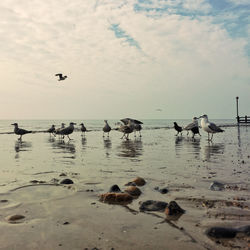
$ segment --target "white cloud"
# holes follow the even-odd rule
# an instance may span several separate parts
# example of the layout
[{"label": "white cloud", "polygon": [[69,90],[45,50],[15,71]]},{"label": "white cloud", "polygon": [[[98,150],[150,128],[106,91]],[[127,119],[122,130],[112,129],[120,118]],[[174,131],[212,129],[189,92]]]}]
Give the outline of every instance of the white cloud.
[{"label": "white cloud", "polygon": [[[0,99],[6,101],[6,95],[13,104],[22,107],[25,111],[24,118],[32,118],[55,117],[62,118],[87,116],[85,118],[119,117],[127,112],[134,112],[134,116],[149,118],[153,115],[149,112],[159,106],[163,107],[169,119],[174,116],[182,118],[192,116],[194,112],[200,112],[208,106],[208,101],[202,101],[201,96],[205,95],[205,99],[217,100],[223,92],[225,104],[232,102],[231,98],[239,91],[246,93],[250,89],[248,84],[250,77],[248,59],[244,53],[245,39],[231,39],[227,32],[219,25],[213,23],[213,17],[205,17],[196,19],[166,12],[157,17],[151,17],[143,12],[134,12],[134,4],[138,1],[79,1],[54,0],[49,2],[25,0],[2,0],[0,4],[0,38],[1,42],[0,53],[0,67],[5,70],[2,75],[5,84],[0,85]],[[182,3],[185,8],[195,10],[201,9],[205,11],[211,7],[201,0],[173,1],[158,1],[154,0],[152,6],[163,5],[167,4],[173,6]],[[130,45],[117,38],[114,32],[109,28],[114,22],[138,43],[141,49]],[[58,71],[69,75],[67,80],[60,84],[54,76]],[[19,114],[14,108],[10,108],[10,112],[0,111],[1,117],[13,117]],[[209,110],[219,116],[222,111],[215,104],[209,105]],[[228,111],[227,116],[232,114]]]}]

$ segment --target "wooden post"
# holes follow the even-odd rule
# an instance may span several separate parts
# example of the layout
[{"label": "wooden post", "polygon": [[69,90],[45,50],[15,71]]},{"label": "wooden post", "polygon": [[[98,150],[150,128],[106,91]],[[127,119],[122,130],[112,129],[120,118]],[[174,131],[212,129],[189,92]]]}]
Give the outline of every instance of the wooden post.
[{"label": "wooden post", "polygon": [[239,118],[238,107],[238,103],[239,97],[237,95],[236,99],[236,103],[237,117],[237,121],[239,124]]}]

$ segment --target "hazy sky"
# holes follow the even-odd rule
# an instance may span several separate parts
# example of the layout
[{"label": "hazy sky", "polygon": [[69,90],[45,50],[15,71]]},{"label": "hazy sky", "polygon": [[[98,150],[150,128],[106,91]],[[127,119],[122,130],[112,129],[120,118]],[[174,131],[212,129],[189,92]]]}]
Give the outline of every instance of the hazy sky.
[{"label": "hazy sky", "polygon": [[[236,114],[235,96],[240,96],[240,115],[250,114],[250,0],[42,0],[0,0],[0,70],[1,74],[0,93],[0,119],[62,119],[123,118],[128,116],[139,119],[152,118],[191,118],[205,113],[211,118],[234,118]],[[69,76],[67,80],[59,82],[55,74],[60,72]]]}]

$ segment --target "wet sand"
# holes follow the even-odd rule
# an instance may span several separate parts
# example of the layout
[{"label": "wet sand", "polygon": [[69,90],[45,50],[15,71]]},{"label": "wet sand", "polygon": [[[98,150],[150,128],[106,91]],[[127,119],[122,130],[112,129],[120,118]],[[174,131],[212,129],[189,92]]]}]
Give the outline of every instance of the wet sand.
[{"label": "wet sand", "polygon": [[[207,141],[207,135],[202,132],[202,138],[198,136],[194,139],[185,135],[176,138],[174,129],[143,130],[141,138],[131,136],[131,140],[123,141],[119,132],[111,131],[110,138],[102,139],[102,132],[97,131],[87,133],[85,138],[81,137],[80,132],[75,132],[71,137],[75,140],[62,142],[58,139],[42,133],[25,135],[22,143],[18,142],[16,136],[12,134],[1,135],[0,200],[0,224],[1,234],[0,243],[1,249],[185,249],[208,249],[249,248],[250,236],[240,235],[232,239],[211,239],[204,232],[211,226],[237,227],[250,224],[250,204],[249,200],[250,176],[250,155],[249,151],[250,137],[249,128],[228,127],[223,134],[216,134],[212,144]],[[143,194],[126,206],[107,204],[99,201],[99,195],[108,191],[111,186],[116,184],[124,191],[126,183],[138,176],[143,177],[147,183],[140,188]],[[169,202],[175,200],[186,212],[178,218],[168,217],[162,212],[139,212],[139,201],[154,200]],[[225,188],[219,192],[208,189],[214,180],[225,184]],[[67,177],[75,183],[65,186],[59,182]],[[13,215],[22,215],[24,218],[11,221],[8,219]],[[162,194],[154,188],[168,188],[168,193]]]}]

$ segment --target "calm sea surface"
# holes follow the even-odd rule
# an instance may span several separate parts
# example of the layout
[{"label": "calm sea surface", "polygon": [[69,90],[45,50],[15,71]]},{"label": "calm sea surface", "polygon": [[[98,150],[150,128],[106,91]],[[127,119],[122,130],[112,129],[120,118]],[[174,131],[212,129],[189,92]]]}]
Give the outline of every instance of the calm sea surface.
[{"label": "calm sea surface", "polygon": [[[73,140],[63,139],[41,132],[47,129],[54,123],[59,128],[62,121],[67,124],[71,121],[33,120],[24,120],[18,121],[19,127],[34,131],[34,133],[23,136],[22,142],[17,140],[18,136],[13,133],[13,126],[9,125],[15,121],[1,120],[0,125],[0,182],[2,191],[7,191],[18,186],[27,184],[32,179],[48,180],[54,178],[58,178],[59,174],[64,172],[71,173],[77,173],[78,182],[84,183],[93,182],[101,182],[104,189],[114,183],[122,183],[127,179],[137,176],[159,180],[170,181],[182,179],[194,174],[197,170],[197,166],[206,165],[207,168],[212,163],[217,163],[213,167],[217,166],[222,172],[218,179],[229,178],[227,170],[224,174],[223,170],[229,168],[226,164],[230,164],[230,169],[241,160],[249,161],[248,154],[250,139],[248,127],[224,127],[226,132],[214,135],[213,143],[208,143],[206,133],[201,131],[202,136],[197,136],[193,139],[184,134],[176,138],[172,120],[143,120],[142,137],[135,137],[131,133],[129,141],[120,139],[122,133],[111,130],[109,138],[103,138],[102,128],[105,123],[101,120],[87,120],[83,122],[88,130],[85,137],[81,137],[80,126],[76,125],[74,133],[70,135]],[[235,120],[215,120],[218,125],[234,124]],[[110,120],[109,124],[113,129],[119,120]],[[189,124],[190,120],[178,120],[179,125]],[[73,120],[78,124],[83,121]],[[207,181],[203,179],[198,182]]]}]

